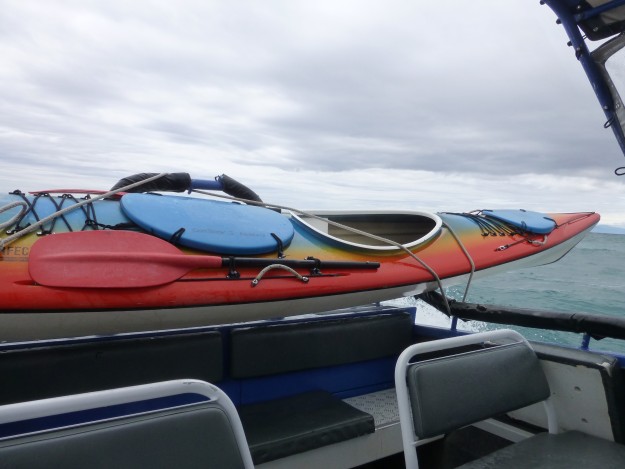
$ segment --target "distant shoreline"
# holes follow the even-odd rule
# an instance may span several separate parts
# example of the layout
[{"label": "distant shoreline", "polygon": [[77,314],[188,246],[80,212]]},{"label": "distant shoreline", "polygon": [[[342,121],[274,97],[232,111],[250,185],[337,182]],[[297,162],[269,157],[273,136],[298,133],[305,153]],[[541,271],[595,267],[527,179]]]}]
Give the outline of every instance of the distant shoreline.
[{"label": "distant shoreline", "polygon": [[625,233],[625,228],[623,228],[607,225],[603,225],[599,224],[591,231],[592,233],[605,234],[619,234],[624,235]]}]

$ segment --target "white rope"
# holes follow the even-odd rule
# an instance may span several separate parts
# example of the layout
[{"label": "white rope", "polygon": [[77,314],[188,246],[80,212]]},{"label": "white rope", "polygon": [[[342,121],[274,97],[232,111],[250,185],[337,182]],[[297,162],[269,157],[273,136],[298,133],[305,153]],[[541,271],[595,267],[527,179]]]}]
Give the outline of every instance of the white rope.
[{"label": "white rope", "polygon": [[524,236],[523,238],[514,242],[510,243],[506,245],[499,246],[496,250],[497,251],[503,251],[511,247],[524,242],[528,242],[528,243],[538,247],[542,246],[546,244],[548,239],[548,235],[543,235],[543,240],[541,241],[529,239],[529,238]]},{"label": "white rope", "polygon": [[302,215],[323,221],[331,225],[390,245],[394,246],[406,253],[424,267],[432,276],[436,282],[443,296],[447,310],[451,316],[451,310],[444,292],[441,280],[435,271],[426,263],[402,244],[386,238],[382,237],[345,225],[341,224],[320,216],[290,207],[238,198],[226,195],[213,193],[200,190],[193,191],[205,195],[227,199],[245,203],[251,205],[255,205],[264,207],[290,211]]},{"label": "white rope", "polygon": [[[85,205],[101,199],[110,197],[121,192],[125,192],[131,189],[147,183],[167,175],[169,173],[161,173],[159,174],[138,182],[133,183],[123,187],[101,194],[60,210],[52,214],[8,237],[0,240],[0,251],[2,251],[6,246],[27,234],[37,230],[40,227],[46,223],[66,213]],[[0,209],[0,214],[4,209],[4,207]]]},{"label": "white rope", "polygon": [[[464,302],[467,296],[475,270],[475,264],[472,258],[469,253],[460,239],[453,230],[446,222],[444,225],[449,231],[452,235],[458,244],[468,260],[470,264],[471,268],[470,274],[467,283],[463,297],[462,301]],[[449,305],[446,303],[448,310],[449,312]]]},{"label": "white rope", "polygon": [[548,235],[544,235],[542,241],[534,240],[528,240],[529,243],[535,246],[542,246],[546,244],[548,239]]},{"label": "white rope", "polygon": [[282,264],[271,264],[261,270],[257,276],[251,282],[252,286],[256,286],[267,272],[271,270],[280,269],[285,270],[292,274],[300,280],[305,283],[309,282],[309,278],[301,275],[296,271],[290,267]]},{"label": "white rope", "polygon": [[21,206],[21,210],[9,220],[0,224],[0,230],[5,228],[11,226],[16,223],[19,218],[25,213],[28,207],[27,203],[23,201],[15,201],[4,206],[0,208],[0,213],[2,213],[16,207]]}]

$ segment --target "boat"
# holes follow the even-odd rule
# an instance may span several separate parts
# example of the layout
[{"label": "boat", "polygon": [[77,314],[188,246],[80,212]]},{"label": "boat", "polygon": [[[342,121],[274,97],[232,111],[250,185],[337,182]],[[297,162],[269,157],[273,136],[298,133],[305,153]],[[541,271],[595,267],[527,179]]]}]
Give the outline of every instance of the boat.
[{"label": "boat", "polygon": [[[465,213],[431,213],[412,211],[302,211],[262,203],[255,193],[236,182],[237,192],[251,199],[211,200],[198,191],[229,188],[233,180],[224,175],[212,180],[192,180],[188,174],[140,174],[122,180],[109,192],[65,190],[12,193],[0,200],[6,232],[0,240],[4,250],[0,262],[0,340],[25,340],[232,323],[332,310],[409,296],[511,269],[555,262],[573,248],[601,219],[597,213],[544,213],[522,210],[481,210]],[[195,196],[162,193],[192,188]]]},{"label": "boat", "polygon": [[[418,298],[453,317],[446,328],[423,324],[416,308],[369,305],[341,310],[245,322],[114,334],[0,343],[0,370],[5,378],[0,389],[0,461],[16,468],[65,467],[136,467],[142,464],[159,467],[353,468],[550,467],[625,468],[625,354],[600,350],[596,343],[603,338],[625,341],[625,319],[604,315],[507,308],[449,300],[427,288]],[[620,32],[612,22],[597,21],[607,12],[607,18],[623,18],[621,1],[576,4],[567,0],[544,0],[556,10],[567,31],[576,29],[579,22],[590,31]],[[543,342],[529,343],[516,332],[507,330],[474,334],[456,329],[457,319],[473,319],[510,328],[548,329],[581,335],[577,347]],[[12,256],[28,257],[31,245],[14,242]],[[414,410],[413,397],[427,402],[422,415]],[[471,224],[467,215],[449,217]],[[185,248],[185,255],[209,255]],[[394,255],[392,250],[381,250],[380,258]],[[297,232],[285,251],[297,244]],[[29,261],[14,261],[22,270]],[[145,229],[132,234],[146,236]]]},{"label": "boat", "polygon": [[[394,377],[399,358],[416,346],[439,347],[451,338],[467,341],[474,336],[450,326],[437,327],[424,324],[414,307],[370,306],[325,313],[237,324],[0,344],[0,370],[6,379],[0,390],[0,459],[15,468],[84,467],[86,461],[98,461],[96,467],[135,467],[143,461],[165,468],[174,461],[185,467],[340,468],[416,467],[404,464],[404,425],[406,413]],[[523,356],[539,362],[551,390],[551,413],[558,423],[550,425],[540,403],[505,411],[458,430],[447,429],[408,446],[418,453],[420,467],[449,468],[478,461],[492,450],[514,455],[515,446],[551,438],[547,431],[562,432],[565,466],[557,466],[546,451],[531,451],[537,463],[528,467],[575,467],[622,467],[625,460],[625,417],[622,404],[625,355],[595,350],[594,336],[625,340],[625,319],[598,315],[573,315],[565,312],[509,311],[505,318],[506,327],[538,327],[584,334],[578,348],[535,342]],[[512,377],[526,370],[519,358],[503,360],[497,369],[480,359],[480,352],[490,353],[493,344],[500,344],[503,351],[525,346],[522,340],[507,345],[500,330],[490,337],[478,336],[471,349],[465,342],[460,349],[463,362],[455,375],[466,369],[480,378],[465,387],[452,375],[446,382],[453,385],[451,408],[458,417],[508,403],[487,389],[511,382],[519,393],[541,376],[514,382]],[[501,309],[451,302],[452,313],[458,317],[501,321]],[[463,404],[478,392],[478,402],[467,409]],[[436,379],[429,377],[424,386],[436,389]],[[438,297],[421,297],[435,305]],[[443,426],[451,420],[438,418]]]}]

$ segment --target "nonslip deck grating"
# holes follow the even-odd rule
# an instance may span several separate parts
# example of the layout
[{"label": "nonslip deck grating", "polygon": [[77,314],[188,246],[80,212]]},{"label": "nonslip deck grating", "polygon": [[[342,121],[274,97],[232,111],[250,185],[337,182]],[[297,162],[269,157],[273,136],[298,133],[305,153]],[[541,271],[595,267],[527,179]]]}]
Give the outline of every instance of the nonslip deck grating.
[{"label": "nonslip deck grating", "polygon": [[370,414],[374,417],[375,427],[378,429],[390,425],[399,423],[399,414],[396,397],[395,388],[385,390],[359,396],[344,399],[345,402],[360,410]]}]

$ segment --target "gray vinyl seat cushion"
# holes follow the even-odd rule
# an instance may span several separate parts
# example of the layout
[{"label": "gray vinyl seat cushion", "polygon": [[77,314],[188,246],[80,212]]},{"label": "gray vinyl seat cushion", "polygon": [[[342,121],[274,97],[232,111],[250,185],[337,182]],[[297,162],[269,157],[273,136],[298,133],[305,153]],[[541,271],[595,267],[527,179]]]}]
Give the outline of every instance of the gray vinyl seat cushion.
[{"label": "gray vinyl seat cushion", "polygon": [[172,411],[163,412],[115,421],[41,434],[0,443],[0,467],[8,467],[16,469],[60,468],[69,469],[100,468],[132,469],[141,467],[166,469],[174,467],[197,468],[244,468],[244,463],[241,458],[236,438],[230,427],[229,417],[219,408],[207,405]]},{"label": "gray vinyl seat cushion", "polygon": [[[433,437],[481,420],[546,399],[550,393],[548,384],[534,352],[522,343],[518,343],[489,349],[484,349],[424,362],[419,362],[409,366],[407,372],[407,379],[416,435],[422,438]],[[510,372],[510,366],[514,366],[514,372]]]},{"label": "gray vinyl seat cushion", "polygon": [[591,469],[621,469],[625,467],[625,446],[576,431],[571,431],[559,434],[541,433],[515,444],[508,446],[475,461],[469,462],[456,469],[488,469],[492,468],[521,469],[572,469],[576,468]]},{"label": "gray vinyl seat cushion", "polygon": [[25,402],[0,406],[0,468],[27,469],[61,468],[66,469],[99,468],[131,469],[143,467],[155,468],[234,468],[253,469],[253,464],[239,416],[230,398],[218,387],[200,380],[181,379]]}]

